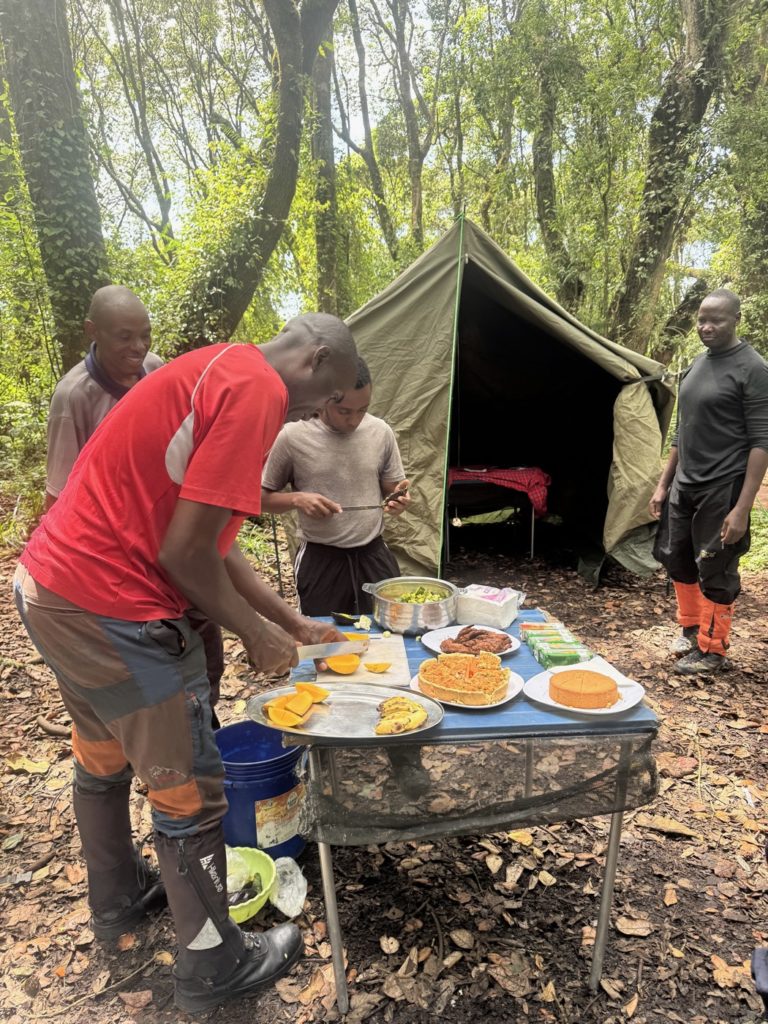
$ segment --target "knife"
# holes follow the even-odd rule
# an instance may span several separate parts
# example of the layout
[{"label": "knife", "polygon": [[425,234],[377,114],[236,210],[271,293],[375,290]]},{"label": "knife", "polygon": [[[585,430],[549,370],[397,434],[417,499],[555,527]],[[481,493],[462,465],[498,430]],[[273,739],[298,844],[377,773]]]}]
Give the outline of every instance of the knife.
[{"label": "knife", "polygon": [[408,493],[408,486],[402,489],[394,491],[386,495],[380,503],[374,505],[356,506],[346,506],[341,508],[342,512],[365,510],[384,509],[389,502],[404,496]]},{"label": "knife", "polygon": [[367,637],[360,640],[352,641],[343,641],[304,646],[298,646],[297,651],[299,660],[312,659],[322,659],[336,655],[351,654],[362,654],[368,650],[369,641]]}]

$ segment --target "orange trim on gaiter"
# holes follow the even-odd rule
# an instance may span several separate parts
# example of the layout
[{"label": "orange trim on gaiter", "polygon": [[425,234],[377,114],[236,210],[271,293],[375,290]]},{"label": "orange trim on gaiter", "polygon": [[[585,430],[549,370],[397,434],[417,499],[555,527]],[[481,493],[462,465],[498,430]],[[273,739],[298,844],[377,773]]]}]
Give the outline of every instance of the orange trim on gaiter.
[{"label": "orange trim on gaiter", "polygon": [[698,639],[699,648],[706,653],[713,653],[724,655],[729,647],[729,639],[734,609],[734,604],[718,604],[702,597],[702,609]]},{"label": "orange trim on gaiter", "polygon": [[673,581],[677,603],[677,621],[682,627],[699,626],[701,621],[701,609],[704,598],[698,583],[689,584]]}]

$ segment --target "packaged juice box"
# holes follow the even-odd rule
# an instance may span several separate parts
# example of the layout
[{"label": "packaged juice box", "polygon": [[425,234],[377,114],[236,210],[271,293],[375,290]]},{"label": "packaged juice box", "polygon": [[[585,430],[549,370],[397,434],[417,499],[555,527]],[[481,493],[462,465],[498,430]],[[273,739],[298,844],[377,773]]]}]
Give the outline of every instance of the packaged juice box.
[{"label": "packaged juice box", "polygon": [[593,656],[592,652],[582,644],[569,645],[542,645],[535,651],[536,658],[543,668],[575,664],[590,660]]},{"label": "packaged juice box", "polygon": [[556,629],[565,629],[564,624],[558,621],[548,621],[546,622],[521,622],[519,626],[521,637],[529,634]]},{"label": "packaged juice box", "polygon": [[532,651],[534,651],[542,644],[550,643],[553,644],[568,644],[572,645],[578,642],[575,636],[568,630],[564,629],[558,631],[550,631],[531,634],[525,639]]}]

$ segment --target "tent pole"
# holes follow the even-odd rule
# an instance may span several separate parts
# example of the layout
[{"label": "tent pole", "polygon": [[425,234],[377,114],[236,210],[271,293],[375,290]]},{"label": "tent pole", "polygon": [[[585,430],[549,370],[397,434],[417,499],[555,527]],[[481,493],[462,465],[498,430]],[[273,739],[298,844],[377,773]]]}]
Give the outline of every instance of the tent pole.
[{"label": "tent pole", "polygon": [[449,544],[448,535],[449,528],[447,503],[448,493],[448,479],[451,419],[457,358],[458,327],[464,260],[463,244],[465,216],[463,210],[457,219],[460,225],[457,258],[457,267],[451,362],[451,370],[443,473],[443,507],[446,513],[440,517],[441,531],[438,559],[438,577],[442,572],[442,565],[448,558],[443,559],[444,544],[447,550]]}]

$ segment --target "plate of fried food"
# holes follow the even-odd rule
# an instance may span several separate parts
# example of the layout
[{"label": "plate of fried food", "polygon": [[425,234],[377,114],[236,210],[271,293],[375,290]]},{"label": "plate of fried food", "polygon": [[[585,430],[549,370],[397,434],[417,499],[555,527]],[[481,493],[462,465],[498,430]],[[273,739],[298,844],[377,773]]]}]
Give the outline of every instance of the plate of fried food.
[{"label": "plate of fried food", "polygon": [[473,654],[489,653],[502,657],[512,654],[521,647],[520,640],[495,627],[479,624],[475,625],[456,625],[430,631],[421,636],[422,643],[430,650],[438,654]]},{"label": "plate of fried food", "polygon": [[556,667],[539,673],[524,683],[525,695],[536,702],[558,710],[593,716],[615,715],[626,711],[640,703],[645,692],[640,684],[626,677],[600,656],[577,665]]},{"label": "plate of fried food", "polygon": [[318,684],[298,682],[294,685],[276,688],[252,698],[247,702],[247,713],[251,719],[263,725],[300,736],[355,741],[374,740],[378,742],[406,734],[422,732],[439,724],[445,714],[441,704],[425,694],[412,694],[401,688],[377,684],[356,683]]},{"label": "plate of fried food", "polygon": [[501,666],[501,660],[497,655],[483,653],[478,655],[456,654],[439,654],[436,659],[429,659],[421,663],[418,674],[411,679],[411,690],[438,700],[444,705],[461,708],[491,708],[504,704],[516,697],[523,689],[524,681],[521,676]]}]

